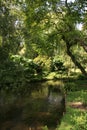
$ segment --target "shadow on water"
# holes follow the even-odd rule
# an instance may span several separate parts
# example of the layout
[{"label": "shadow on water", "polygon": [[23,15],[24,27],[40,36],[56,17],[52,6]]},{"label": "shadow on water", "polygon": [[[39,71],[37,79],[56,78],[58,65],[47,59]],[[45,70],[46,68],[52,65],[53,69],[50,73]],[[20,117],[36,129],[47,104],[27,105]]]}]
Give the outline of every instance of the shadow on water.
[{"label": "shadow on water", "polygon": [[58,82],[58,83],[49,82],[45,82],[43,83],[32,83],[28,85],[28,87],[32,88],[27,90],[25,95],[18,96],[20,95],[11,94],[13,93],[11,92],[7,93],[3,91],[1,92],[0,97],[0,130],[41,130],[54,129],[60,124],[63,114],[65,111],[65,99],[64,95],[61,90],[60,87],[62,84]]}]

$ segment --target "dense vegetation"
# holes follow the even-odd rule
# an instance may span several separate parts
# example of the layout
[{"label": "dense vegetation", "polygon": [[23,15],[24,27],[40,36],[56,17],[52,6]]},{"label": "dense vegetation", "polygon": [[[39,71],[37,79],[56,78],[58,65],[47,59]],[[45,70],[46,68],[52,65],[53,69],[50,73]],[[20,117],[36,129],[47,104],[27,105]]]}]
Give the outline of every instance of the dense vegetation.
[{"label": "dense vegetation", "polygon": [[[14,91],[17,90],[16,92],[21,91],[20,86],[22,87],[31,81],[37,81],[51,79],[60,79],[58,78],[65,79],[87,79],[87,1],[85,0],[29,0],[0,0],[0,90],[10,90]],[[67,84],[64,89],[66,93],[69,90],[73,91],[77,91],[76,86],[70,85]],[[76,119],[73,121],[77,121]]]},{"label": "dense vegetation", "polygon": [[[4,0],[0,0],[0,82],[1,84],[5,83],[9,84],[10,82],[13,83],[24,82],[29,81],[32,79],[38,79],[38,74],[40,79],[41,78],[52,72],[57,72],[57,78],[60,74],[68,76],[73,75],[78,71],[77,73],[81,74],[86,77],[87,75],[87,71],[86,73],[87,67],[87,59],[86,61],[87,55],[87,48],[86,37],[87,25],[86,20],[87,16],[86,7],[87,2],[84,0],[85,1],[75,0],[74,2],[70,2],[66,0],[65,1],[57,0],[59,1],[53,0],[43,1],[39,0],[31,1],[32,0],[20,1],[13,0],[12,2]],[[82,26],[82,28],[81,29],[76,26]],[[16,81],[15,79],[16,76]]]}]

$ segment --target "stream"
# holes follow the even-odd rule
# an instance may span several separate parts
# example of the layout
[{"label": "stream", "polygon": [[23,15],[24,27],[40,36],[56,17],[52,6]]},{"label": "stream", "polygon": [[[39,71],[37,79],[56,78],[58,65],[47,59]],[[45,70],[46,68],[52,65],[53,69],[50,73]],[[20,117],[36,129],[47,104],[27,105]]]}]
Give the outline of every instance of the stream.
[{"label": "stream", "polygon": [[55,82],[51,81],[50,82],[46,82],[30,83],[28,85],[27,90],[25,85],[22,89],[26,90],[26,92],[24,94],[23,90],[21,94],[19,93],[8,92],[4,91],[0,92],[0,130],[45,130],[46,128],[51,129],[55,129],[61,122],[62,117],[65,111],[65,97],[62,91],[61,90],[62,82],[60,81]]}]

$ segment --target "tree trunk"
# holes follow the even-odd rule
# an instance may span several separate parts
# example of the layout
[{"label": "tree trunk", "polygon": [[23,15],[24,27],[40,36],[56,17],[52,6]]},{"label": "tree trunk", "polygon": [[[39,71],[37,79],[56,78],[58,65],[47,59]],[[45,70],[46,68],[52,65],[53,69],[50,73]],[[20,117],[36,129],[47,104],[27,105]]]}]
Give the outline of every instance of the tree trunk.
[{"label": "tree trunk", "polygon": [[70,50],[71,45],[70,47],[69,43],[66,43],[67,50],[67,54],[71,57],[71,59],[75,65],[79,68],[83,75],[87,76],[87,73],[81,64],[77,61],[75,57]]},{"label": "tree trunk", "polygon": [[87,43],[86,45],[84,41],[80,41],[80,45],[82,46],[85,51],[86,53],[87,51]]},{"label": "tree trunk", "polygon": [[78,43],[82,46],[86,53],[87,53],[87,43],[84,42],[87,40],[86,38],[86,40],[79,38],[77,38],[75,39],[77,43]]}]

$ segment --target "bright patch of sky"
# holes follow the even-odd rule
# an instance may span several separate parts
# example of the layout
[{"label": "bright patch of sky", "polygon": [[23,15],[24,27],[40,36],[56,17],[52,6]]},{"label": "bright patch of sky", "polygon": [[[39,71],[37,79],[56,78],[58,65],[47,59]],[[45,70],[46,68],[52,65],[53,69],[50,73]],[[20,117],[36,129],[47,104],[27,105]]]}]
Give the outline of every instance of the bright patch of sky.
[{"label": "bright patch of sky", "polygon": [[76,0],[67,0],[68,4],[70,2],[74,2]]},{"label": "bright patch of sky", "polygon": [[78,30],[82,30],[83,25],[80,23],[81,24],[77,24],[76,27]]}]

